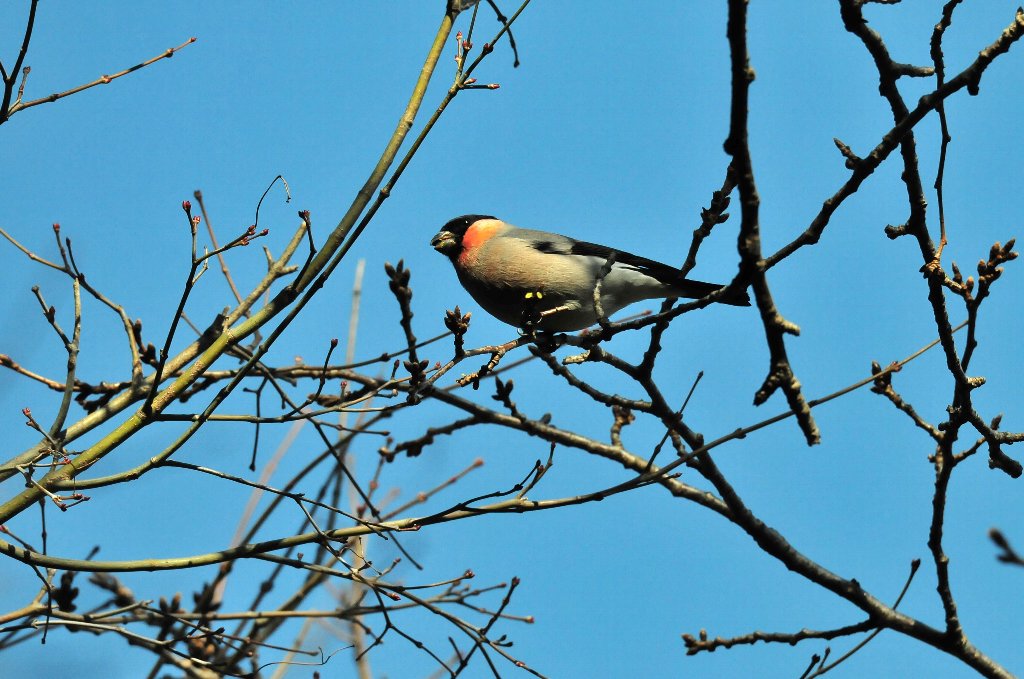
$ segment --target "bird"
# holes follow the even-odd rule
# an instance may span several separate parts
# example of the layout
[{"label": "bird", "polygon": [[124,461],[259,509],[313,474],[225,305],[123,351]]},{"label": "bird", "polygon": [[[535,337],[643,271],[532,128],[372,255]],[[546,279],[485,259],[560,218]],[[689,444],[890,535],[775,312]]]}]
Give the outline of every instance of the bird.
[{"label": "bird", "polygon": [[[659,298],[702,298],[726,286],[685,278],[677,268],[623,251],[549,232],[516,227],[490,215],[468,214],[449,220],[431,240],[432,247],[449,258],[462,285],[482,308],[501,321],[519,328],[533,327],[550,332],[572,332],[592,326],[600,320],[595,304],[595,288],[600,281],[600,306],[605,318],[634,302]],[[735,306],[750,306],[746,291],[733,291],[716,301]]]}]

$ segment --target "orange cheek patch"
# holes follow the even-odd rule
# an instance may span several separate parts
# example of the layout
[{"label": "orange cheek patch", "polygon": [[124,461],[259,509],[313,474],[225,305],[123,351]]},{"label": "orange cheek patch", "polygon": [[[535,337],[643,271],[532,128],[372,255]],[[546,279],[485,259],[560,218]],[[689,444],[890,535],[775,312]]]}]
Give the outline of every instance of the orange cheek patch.
[{"label": "orange cheek patch", "polygon": [[494,220],[479,220],[472,225],[465,233],[462,239],[462,243],[464,250],[471,250],[481,245],[497,233],[501,226],[501,222]]}]

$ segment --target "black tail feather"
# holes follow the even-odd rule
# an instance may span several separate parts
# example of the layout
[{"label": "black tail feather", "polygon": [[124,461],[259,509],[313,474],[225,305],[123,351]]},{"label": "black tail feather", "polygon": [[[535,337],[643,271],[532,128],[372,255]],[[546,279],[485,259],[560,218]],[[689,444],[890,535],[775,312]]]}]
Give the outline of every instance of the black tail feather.
[{"label": "black tail feather", "polygon": [[[726,286],[689,279],[680,279],[677,272],[675,280],[663,280],[661,276],[654,276],[662,282],[671,285],[679,290],[680,296],[695,299],[704,297]],[[717,301],[721,303],[736,306],[750,306],[751,302],[748,293],[744,290],[733,291]]]},{"label": "black tail feather", "polygon": [[[720,284],[714,284],[682,277],[679,270],[662,263],[623,251],[614,250],[615,262],[629,266],[656,279],[660,282],[677,288],[681,297],[696,299],[706,296],[724,287]],[[573,241],[570,253],[608,259],[614,251],[606,246],[583,241]],[[750,306],[750,299],[745,290],[738,290],[717,301],[722,303],[737,306]]]}]

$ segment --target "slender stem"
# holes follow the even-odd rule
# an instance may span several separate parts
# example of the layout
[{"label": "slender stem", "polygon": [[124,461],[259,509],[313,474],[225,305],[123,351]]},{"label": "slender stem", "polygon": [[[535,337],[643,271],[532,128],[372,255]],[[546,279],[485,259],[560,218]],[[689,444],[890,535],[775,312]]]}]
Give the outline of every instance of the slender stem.
[{"label": "slender stem", "polygon": [[[262,309],[232,328],[224,329],[197,358],[189,370],[152,399],[150,406],[153,413],[160,413],[232,346],[277,316],[287,311],[283,320],[255,351],[244,369],[213,400],[205,412],[212,413],[263,355],[339,264],[344,253],[338,250],[385,175],[414,121],[443,48],[451,31],[456,12],[446,11],[405,110],[394,133],[367,181],[325,244],[295,281],[280,292]],[[42,488],[68,481],[100,460],[142,428],[151,418],[145,411],[139,410],[67,464],[48,473],[38,482]],[[0,506],[0,523],[5,522],[39,500],[42,495],[41,488],[34,486],[26,489]],[[177,442],[171,453],[185,443],[204,423],[200,419]]]}]

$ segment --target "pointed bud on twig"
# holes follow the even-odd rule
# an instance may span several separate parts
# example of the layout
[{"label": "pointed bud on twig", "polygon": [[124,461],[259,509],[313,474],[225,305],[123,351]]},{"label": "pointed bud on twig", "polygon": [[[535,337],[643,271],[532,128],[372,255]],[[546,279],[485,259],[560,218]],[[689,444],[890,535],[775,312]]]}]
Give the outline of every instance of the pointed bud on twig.
[{"label": "pointed bud on twig", "polygon": [[863,160],[853,153],[849,146],[837,138],[833,139],[835,145],[846,160],[845,165],[848,169],[854,170]]},{"label": "pointed bud on twig", "polygon": [[1009,544],[1004,535],[997,528],[990,528],[989,535],[990,538],[996,546],[1002,549],[1009,549]]}]

